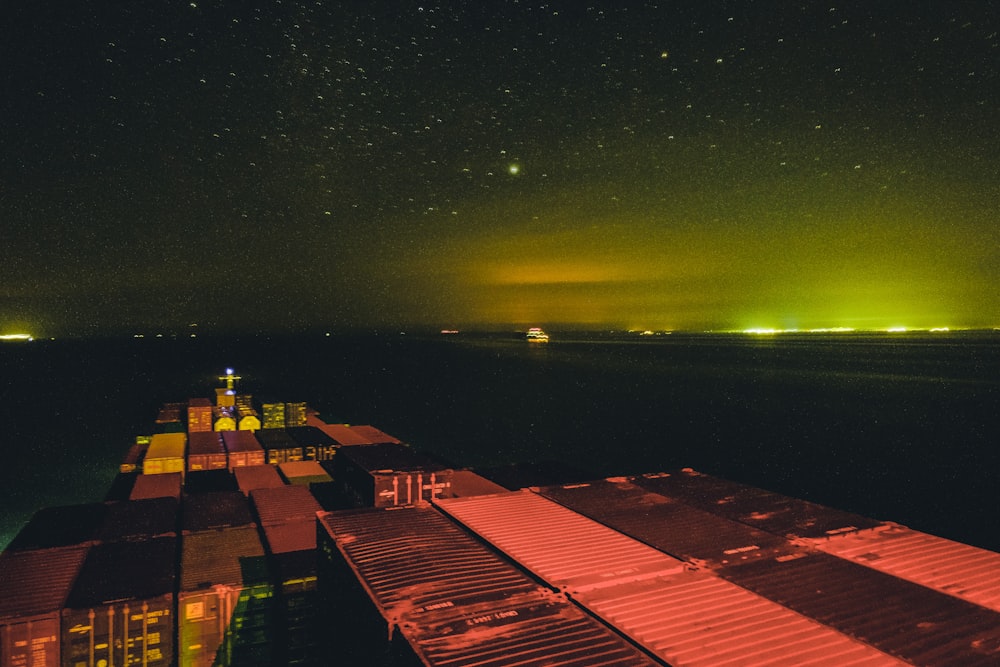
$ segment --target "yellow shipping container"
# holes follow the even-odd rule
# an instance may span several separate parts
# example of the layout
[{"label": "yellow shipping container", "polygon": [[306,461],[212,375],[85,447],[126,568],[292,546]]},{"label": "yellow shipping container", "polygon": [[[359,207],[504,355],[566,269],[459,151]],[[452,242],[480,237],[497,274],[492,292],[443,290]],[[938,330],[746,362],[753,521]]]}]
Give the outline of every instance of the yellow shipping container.
[{"label": "yellow shipping container", "polygon": [[183,473],[185,468],[185,454],[187,439],[186,433],[165,433],[153,435],[146,456],[143,461],[143,474],[158,474],[179,472]]}]

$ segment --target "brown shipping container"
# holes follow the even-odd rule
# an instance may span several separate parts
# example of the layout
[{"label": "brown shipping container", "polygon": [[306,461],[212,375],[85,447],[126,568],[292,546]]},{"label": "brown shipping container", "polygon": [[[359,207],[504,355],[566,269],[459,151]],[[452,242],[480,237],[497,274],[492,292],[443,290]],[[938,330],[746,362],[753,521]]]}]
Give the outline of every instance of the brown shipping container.
[{"label": "brown shipping container", "polygon": [[183,478],[181,472],[174,473],[147,475],[141,474],[136,477],[130,496],[130,500],[135,500],[164,497],[180,499],[183,485]]},{"label": "brown shipping container", "polygon": [[328,424],[322,421],[318,417],[312,416],[307,419],[307,424],[316,427],[333,440],[335,444],[339,446],[361,445],[376,444],[354,431],[347,424]]},{"label": "brown shipping container", "polygon": [[252,432],[247,430],[238,431],[223,431],[222,435],[228,456],[228,465],[231,470],[237,467],[265,465],[265,453],[263,448]]},{"label": "brown shipping container", "polygon": [[391,444],[342,447],[333,462],[335,472],[333,476],[346,494],[360,506],[369,507],[386,507],[415,504],[450,495],[452,470],[402,445]]},{"label": "brown shipping container", "polygon": [[322,509],[307,487],[301,486],[283,486],[278,488],[258,489],[250,493],[251,500],[255,507],[262,526],[272,525],[303,520],[314,520],[317,512]]},{"label": "brown shipping container", "polygon": [[303,458],[307,460],[323,461],[330,460],[335,456],[338,445],[332,438],[314,425],[290,427],[285,430],[291,438],[303,447]]},{"label": "brown shipping container", "polygon": [[149,539],[160,537],[176,536],[178,517],[178,501],[173,498],[162,497],[157,498],[107,503],[107,514],[98,534],[100,542],[111,542]]},{"label": "brown shipping container", "polygon": [[91,549],[62,611],[62,665],[120,665],[141,664],[150,667],[167,667],[174,662],[176,559],[176,538],[159,538],[150,540],[99,545]]},{"label": "brown shipping container", "polygon": [[141,466],[144,457],[148,449],[149,443],[141,443],[137,442],[132,444],[130,448],[119,467],[120,473],[127,473],[136,472]]},{"label": "brown shipping container", "polygon": [[287,485],[275,467],[267,464],[263,465],[234,467],[233,471],[239,490],[247,497],[252,490],[262,488],[274,488]]},{"label": "brown shipping container", "polygon": [[0,665],[7,667],[56,667],[60,665],[61,610],[88,551],[87,546],[66,549],[34,551],[15,553],[8,552],[0,555]]},{"label": "brown shipping container", "polygon": [[255,435],[266,451],[266,463],[274,465],[291,461],[301,461],[303,457],[303,447],[293,440],[287,433],[284,428],[275,428],[271,429],[264,429]]},{"label": "brown shipping container", "polygon": [[266,563],[264,550],[256,526],[224,529],[183,536],[180,589],[178,596],[178,648],[181,665],[196,667],[219,665],[272,665],[273,602],[274,590]]},{"label": "brown shipping container", "polygon": [[188,401],[187,413],[188,433],[213,431],[213,414],[211,401],[206,398],[193,398]]},{"label": "brown shipping container", "polygon": [[217,432],[192,432],[189,436],[188,442],[187,471],[218,470],[227,468],[227,457],[221,434]]},{"label": "brown shipping container", "polygon": [[343,664],[374,664],[393,652],[388,639],[406,654],[427,666],[513,664],[512,655],[523,665],[575,666],[650,665],[659,664],[556,593],[539,584],[427,505],[383,510],[374,509],[320,514],[318,544],[320,588],[331,607],[327,634]]},{"label": "brown shipping container", "polygon": [[387,434],[371,425],[356,425],[349,427],[352,431],[374,444],[383,444],[387,443],[394,444],[403,444],[400,440],[392,436]]}]

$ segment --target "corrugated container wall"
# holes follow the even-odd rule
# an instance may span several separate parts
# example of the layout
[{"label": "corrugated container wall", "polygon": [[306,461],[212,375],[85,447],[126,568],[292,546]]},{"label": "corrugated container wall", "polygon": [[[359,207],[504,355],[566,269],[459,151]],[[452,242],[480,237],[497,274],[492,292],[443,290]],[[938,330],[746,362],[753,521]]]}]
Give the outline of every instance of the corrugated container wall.
[{"label": "corrugated container wall", "polygon": [[206,398],[191,398],[188,403],[187,412],[188,432],[203,432],[213,430],[213,413],[211,401]]},{"label": "corrugated container wall", "polygon": [[266,463],[264,449],[251,431],[247,430],[221,432],[227,452],[229,469],[233,469],[237,467],[262,465]]},{"label": "corrugated container wall", "polygon": [[285,403],[265,403],[262,405],[263,415],[262,425],[263,429],[285,428]]},{"label": "corrugated container wall", "polygon": [[168,667],[174,663],[176,559],[176,538],[158,538],[143,541],[102,544],[91,549],[62,611],[62,660],[64,665],[121,665],[140,664],[149,667]]},{"label": "corrugated container wall", "polygon": [[187,471],[222,470],[227,469],[228,461],[225,447],[220,433],[212,431],[190,432],[188,442]]},{"label": "corrugated container wall", "polygon": [[307,404],[303,402],[290,402],[285,404],[285,427],[298,427],[307,425]]},{"label": "corrugated container wall", "polygon": [[352,498],[359,506],[372,507],[386,507],[415,504],[450,495],[452,470],[402,445],[388,444],[342,447],[333,461],[334,478],[347,496]]},{"label": "corrugated container wall", "polygon": [[187,435],[183,433],[162,433],[153,435],[150,445],[143,462],[143,474],[161,474],[178,472],[183,473],[185,469],[185,458]]}]

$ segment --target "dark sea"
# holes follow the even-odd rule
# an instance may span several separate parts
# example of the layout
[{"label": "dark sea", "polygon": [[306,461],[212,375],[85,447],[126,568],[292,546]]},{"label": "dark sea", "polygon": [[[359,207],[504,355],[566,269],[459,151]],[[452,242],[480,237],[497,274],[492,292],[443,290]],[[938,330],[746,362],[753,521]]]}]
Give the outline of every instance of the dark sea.
[{"label": "dark sea", "polygon": [[542,468],[592,478],[686,467],[1000,551],[1000,334],[993,332],[888,335],[690,335],[634,336],[554,334],[550,344],[532,345],[511,336],[415,336],[395,335],[37,341],[0,344],[0,498],[0,546],[5,546],[33,512],[45,506],[101,501],[124,454],[137,435],[148,434],[161,404],[212,395],[227,365],[243,377],[238,388],[263,401],[306,401],[328,422],[370,424],[457,466],[503,471],[514,463],[544,462]]}]

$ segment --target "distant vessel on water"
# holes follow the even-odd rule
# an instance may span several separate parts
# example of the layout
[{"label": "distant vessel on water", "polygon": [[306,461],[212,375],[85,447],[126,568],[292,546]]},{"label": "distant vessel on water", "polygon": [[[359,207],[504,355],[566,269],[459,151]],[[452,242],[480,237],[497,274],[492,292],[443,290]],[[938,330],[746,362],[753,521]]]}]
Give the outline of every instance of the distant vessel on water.
[{"label": "distant vessel on water", "polygon": [[525,337],[528,342],[537,343],[545,343],[549,342],[549,335],[540,328],[538,327],[532,327],[527,330]]}]

